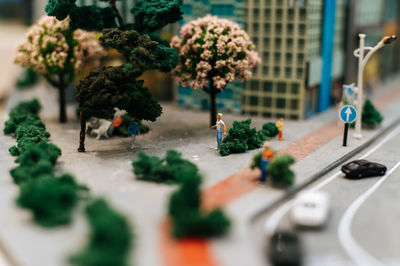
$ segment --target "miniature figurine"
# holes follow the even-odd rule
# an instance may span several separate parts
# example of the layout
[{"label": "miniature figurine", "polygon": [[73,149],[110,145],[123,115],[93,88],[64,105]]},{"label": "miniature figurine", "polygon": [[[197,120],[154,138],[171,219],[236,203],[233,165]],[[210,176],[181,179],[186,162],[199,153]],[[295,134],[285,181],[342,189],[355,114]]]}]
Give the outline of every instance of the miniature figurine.
[{"label": "miniature figurine", "polygon": [[275,154],[275,152],[270,148],[270,144],[267,140],[263,145],[264,150],[261,158],[259,167],[262,173],[260,177],[260,182],[265,182],[267,177],[267,167],[269,163],[273,158]]},{"label": "miniature figurine", "polygon": [[276,124],[277,127],[279,132],[279,136],[278,137],[279,141],[283,141],[284,140],[283,135],[283,129],[284,127],[283,118],[280,118],[278,122]]},{"label": "miniature figurine", "polygon": [[134,123],[129,126],[128,131],[131,136],[131,149],[134,150],[136,148],[135,143],[135,139],[137,134],[140,134],[140,131],[139,126],[136,120]]},{"label": "miniature figurine", "polygon": [[217,148],[214,148],[218,150],[220,149],[220,144],[222,140],[222,131],[221,126],[225,127],[224,128],[224,136],[228,135],[227,134],[227,129],[225,124],[221,118],[223,117],[222,113],[218,113],[217,117],[217,121],[215,125],[210,127],[213,129],[217,128],[217,136],[216,134],[217,142]]}]

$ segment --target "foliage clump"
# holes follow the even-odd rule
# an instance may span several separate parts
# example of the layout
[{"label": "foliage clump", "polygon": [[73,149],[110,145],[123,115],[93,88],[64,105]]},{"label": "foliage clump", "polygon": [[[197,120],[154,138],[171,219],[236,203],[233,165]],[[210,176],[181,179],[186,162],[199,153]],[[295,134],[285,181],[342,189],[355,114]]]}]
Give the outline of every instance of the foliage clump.
[{"label": "foliage clump", "polygon": [[220,236],[226,233],[230,226],[230,221],[220,209],[216,209],[209,211],[205,211],[201,209],[201,193],[200,189],[201,181],[201,176],[197,174],[189,172],[185,172],[186,177],[178,190],[173,193],[170,198],[168,210],[173,222],[173,235],[178,238],[193,237],[199,238],[200,237],[215,237]]},{"label": "foliage clump", "polygon": [[376,109],[372,103],[369,99],[367,99],[364,104],[363,108],[362,117],[362,124],[367,127],[372,127],[372,128],[378,125],[383,121],[383,117],[382,116]]},{"label": "foliage clump", "polygon": [[252,119],[248,119],[243,121],[233,121],[233,127],[229,129],[228,134],[223,140],[220,149],[220,155],[225,156],[229,155],[232,153],[243,153],[249,150],[251,150],[262,147],[261,146],[263,142],[269,138],[261,131],[257,131],[256,128],[251,128],[250,126]]},{"label": "foliage clump", "polygon": [[86,208],[86,215],[89,221],[91,228],[89,244],[80,252],[72,256],[70,260],[72,265],[83,266],[99,266],[103,265],[124,266],[128,266],[128,255],[132,245],[132,230],[125,217],[113,210],[105,200],[101,199],[96,199],[88,204]]},{"label": "foliage clump", "polygon": [[295,162],[295,160],[292,156],[285,154],[284,155],[280,155],[275,157],[272,161],[272,162],[268,164],[267,169],[268,175],[272,185],[280,187],[283,187],[293,185],[295,176],[294,172],[288,167]]},{"label": "foliage clump", "polygon": [[172,150],[168,150],[165,158],[161,159],[155,156],[150,156],[143,152],[138,153],[138,158],[132,162],[134,172],[138,179],[143,180],[155,182],[170,183],[182,183],[187,176],[186,174],[189,173],[194,175],[198,175],[198,170],[197,166],[189,161],[182,158],[180,153],[176,151]]},{"label": "foliage clump", "polygon": [[269,122],[264,124],[261,131],[266,135],[271,138],[277,136],[279,132],[279,131],[275,123]]},{"label": "foliage clump", "polygon": [[72,215],[72,210],[76,205],[79,199],[79,193],[84,187],[78,185],[70,175],[66,174],[58,178],[51,175],[44,175],[39,178],[22,183],[20,187],[20,191],[17,202],[20,207],[29,209],[33,214],[35,222],[45,227],[51,227],[59,225],[64,225],[70,223]]}]

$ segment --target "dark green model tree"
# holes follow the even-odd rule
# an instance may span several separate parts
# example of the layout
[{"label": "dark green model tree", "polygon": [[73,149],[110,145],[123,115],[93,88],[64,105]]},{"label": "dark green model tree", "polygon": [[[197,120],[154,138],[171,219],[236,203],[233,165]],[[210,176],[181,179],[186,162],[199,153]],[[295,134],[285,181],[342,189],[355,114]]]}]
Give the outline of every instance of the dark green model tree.
[{"label": "dark green model tree", "polygon": [[363,105],[362,118],[362,122],[364,127],[367,127],[372,128],[381,123],[383,119],[382,115],[378,112],[372,103],[368,98]]},{"label": "dark green model tree", "polygon": [[121,66],[105,67],[91,73],[81,81],[77,88],[77,98],[79,103],[81,126],[79,152],[85,151],[84,142],[85,138],[86,120],[93,116],[100,118],[112,118],[114,111],[114,107],[125,110],[132,116],[139,120],[145,120],[154,121],[162,112],[161,107],[152,96],[148,89],[143,86],[143,81],[136,80],[144,71],[157,69],[163,72],[170,72],[178,64],[178,55],[176,50],[171,48],[168,42],[164,41],[153,33],[170,23],[176,22],[182,18],[181,7],[183,0],[140,0],[130,9],[135,18],[135,24],[126,24],[123,19],[116,5],[116,0],[100,0],[108,3],[109,7],[99,7],[95,5],[77,7],[76,0],[49,0],[46,9],[47,14],[61,20],[70,15],[70,25],[72,29],[80,28],[86,30],[94,30],[104,32],[100,40],[104,46],[114,48],[120,52],[126,60],[125,64]]}]

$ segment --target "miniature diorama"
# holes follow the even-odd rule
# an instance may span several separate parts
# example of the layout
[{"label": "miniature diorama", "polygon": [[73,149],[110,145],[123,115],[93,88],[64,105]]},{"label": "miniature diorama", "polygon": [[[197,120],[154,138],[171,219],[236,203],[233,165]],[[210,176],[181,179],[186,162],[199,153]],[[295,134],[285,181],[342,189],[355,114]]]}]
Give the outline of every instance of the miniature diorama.
[{"label": "miniature diorama", "polygon": [[396,178],[400,170],[400,59],[400,42],[396,42],[400,29],[400,2],[392,0],[377,1],[363,0],[262,0],[237,1],[151,0],[87,0],[7,1],[0,2],[0,33],[2,41],[0,69],[0,126],[0,196],[1,200],[0,265],[56,266],[61,265],[95,266],[162,265],[170,266],[267,265],[395,265],[400,261],[396,235],[399,213],[394,194],[399,184]]}]

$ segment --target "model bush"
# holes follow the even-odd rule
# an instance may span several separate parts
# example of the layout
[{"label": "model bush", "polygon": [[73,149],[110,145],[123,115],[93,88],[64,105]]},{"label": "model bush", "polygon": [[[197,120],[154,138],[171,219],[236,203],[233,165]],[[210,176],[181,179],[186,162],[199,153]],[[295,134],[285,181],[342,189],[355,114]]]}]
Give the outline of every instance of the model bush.
[{"label": "model bush", "polygon": [[[114,135],[123,136],[121,137],[126,137],[130,136],[129,132],[128,131],[129,126],[138,120],[128,114],[124,114],[121,118],[122,118],[122,122],[120,126],[115,128],[113,132]],[[140,134],[144,134],[149,132],[150,130],[150,128],[139,121],[138,123],[139,127]]]},{"label": "model bush", "polygon": [[155,156],[150,156],[143,152],[138,153],[138,158],[132,162],[133,170],[138,179],[143,180],[155,182],[170,183],[181,183],[186,176],[187,172],[195,176],[198,172],[197,166],[189,161],[182,158],[180,153],[176,151],[172,150],[168,150],[165,158],[161,159]]},{"label": "model bush", "polygon": [[38,114],[41,109],[41,106],[38,100],[36,99],[32,99],[34,100],[28,101],[20,102],[10,110],[9,115],[10,118],[12,118],[18,115],[34,115],[37,117]]},{"label": "model bush", "polygon": [[259,152],[257,153],[253,156],[252,161],[250,167],[252,169],[254,169],[260,166],[260,164],[262,157],[263,152]]},{"label": "model bush", "polygon": [[104,0],[107,6],[100,7],[95,5],[77,7],[75,0],[49,0],[45,11],[51,16],[55,16],[61,21],[69,15],[71,29],[97,30],[102,31],[101,42],[104,46],[116,49],[125,59],[126,63],[121,66],[102,68],[90,74],[80,82],[77,88],[77,99],[79,103],[81,126],[79,152],[85,151],[84,142],[85,138],[86,120],[93,116],[100,118],[112,118],[114,113],[114,106],[126,111],[132,116],[139,120],[145,120],[154,121],[161,113],[161,106],[156,102],[147,88],[143,87],[143,81],[137,80],[146,70],[159,70],[163,72],[169,72],[178,64],[178,54],[168,43],[155,36],[155,32],[170,23],[176,22],[182,18],[181,6],[183,0],[139,0],[130,8],[135,20],[134,24],[126,24],[121,16],[116,4],[116,0]]},{"label": "model bush", "polygon": [[37,73],[31,68],[26,68],[23,73],[21,77],[17,79],[16,84],[17,88],[22,89],[20,90],[31,87],[37,83],[38,79],[39,78]]},{"label": "model bush", "polygon": [[201,193],[200,189],[201,181],[201,176],[187,172],[187,175],[179,189],[172,194],[170,199],[168,211],[173,223],[173,235],[178,238],[193,237],[213,237],[222,235],[226,233],[230,226],[230,221],[220,209],[215,209],[208,212],[201,209]]},{"label": "model bush", "polygon": [[76,205],[79,199],[79,192],[81,191],[82,187],[77,184],[72,177],[68,175],[64,175],[58,178],[50,175],[48,176],[44,176],[33,181],[24,182],[20,187],[20,192],[17,201],[18,205],[24,208],[26,208],[32,211],[35,221],[42,226],[49,227],[60,225],[67,224],[71,221],[72,210]]},{"label": "model bush", "polygon": [[132,230],[125,217],[111,208],[105,200],[101,199],[97,199],[89,203],[86,208],[86,213],[91,229],[88,245],[82,251],[71,257],[70,261],[72,265],[85,266],[112,266],[125,266],[129,265],[128,261],[128,257],[132,244]]},{"label": "model bush", "polygon": [[269,122],[267,123],[265,123],[262,128],[263,133],[264,133],[269,137],[273,137],[277,136],[279,132],[277,126],[276,127],[275,123]]},{"label": "model bush", "polygon": [[290,165],[294,163],[295,159],[291,156],[286,154],[282,155],[279,155],[274,158],[271,163],[268,164],[267,169],[269,179],[274,186],[283,187],[293,185],[295,176],[294,172],[290,169]]},{"label": "model bush", "polygon": [[260,61],[254,45],[245,31],[241,29],[237,23],[214,16],[207,15],[207,16],[189,22],[183,26],[180,31],[180,37],[176,36],[171,41],[172,45],[179,53],[179,65],[174,69],[173,74],[182,86],[190,86],[193,90],[202,89],[210,95],[210,125],[215,125],[217,115],[216,96],[225,88],[228,83],[238,79],[242,81],[248,80],[252,74],[250,69],[256,66]]},{"label": "model bush", "polygon": [[5,122],[5,126],[3,130],[4,134],[8,135],[11,134],[15,133],[17,127],[21,124],[33,126],[44,129],[45,131],[45,126],[43,122],[38,119],[40,118],[36,115],[20,114],[22,115],[16,115],[11,118]]},{"label": "model bush", "polygon": [[378,112],[372,103],[368,98],[363,105],[362,120],[363,125],[367,127],[374,127],[381,123],[383,119],[382,115]]},{"label": "model bush", "polygon": [[220,155],[225,156],[229,155],[232,153],[241,153],[261,147],[262,143],[268,138],[263,132],[259,132],[254,128],[250,127],[252,120],[248,119],[243,121],[234,121],[232,128],[229,129],[228,134],[223,140],[220,149]]},{"label": "model bush", "polygon": [[17,48],[17,55],[15,59],[15,63],[22,66],[31,68],[37,73],[43,76],[51,85],[59,90],[59,107],[60,105],[59,118],[60,122],[67,122],[65,90],[73,81],[77,73],[86,65],[90,64],[93,66],[98,66],[100,57],[104,54],[102,47],[96,38],[95,34],[78,29],[74,31],[69,27],[69,18],[60,21],[53,17],[43,16],[39,21],[28,30],[26,41]]}]

